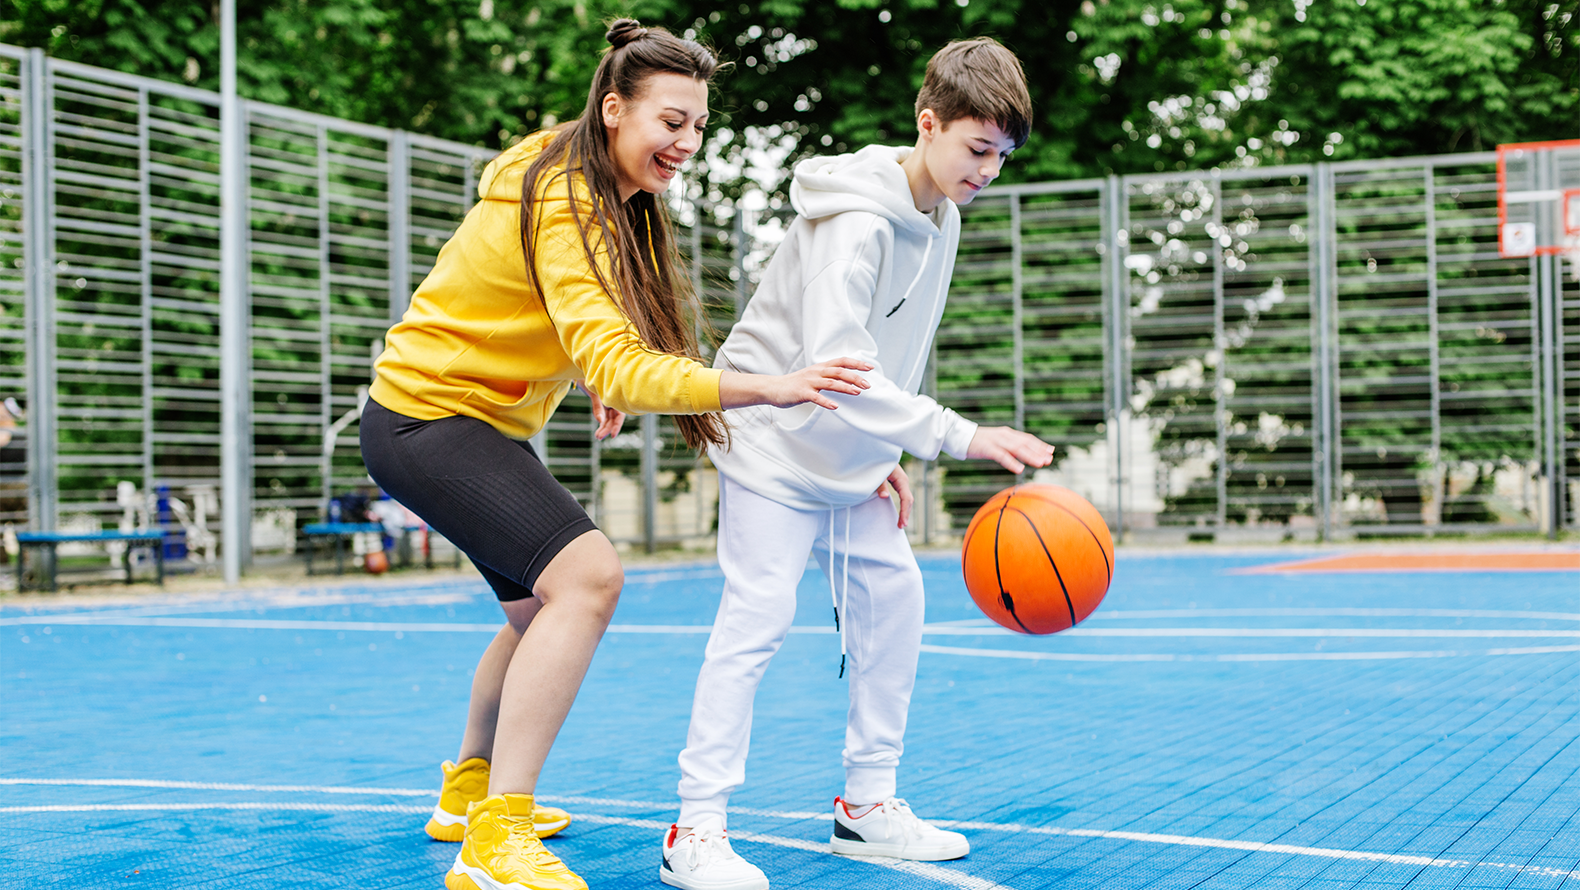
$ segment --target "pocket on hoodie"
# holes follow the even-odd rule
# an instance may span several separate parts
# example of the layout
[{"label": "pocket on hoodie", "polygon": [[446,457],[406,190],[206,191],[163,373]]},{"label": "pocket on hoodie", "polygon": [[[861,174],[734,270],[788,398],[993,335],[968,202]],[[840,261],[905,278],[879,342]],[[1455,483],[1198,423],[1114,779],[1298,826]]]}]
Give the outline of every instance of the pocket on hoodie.
[{"label": "pocket on hoodie", "polygon": [[781,428],[786,458],[807,473],[836,484],[852,482],[870,473],[875,465],[886,465],[881,476],[886,476],[901,451],[897,448],[847,424],[834,413],[819,407],[808,422],[793,430]]}]

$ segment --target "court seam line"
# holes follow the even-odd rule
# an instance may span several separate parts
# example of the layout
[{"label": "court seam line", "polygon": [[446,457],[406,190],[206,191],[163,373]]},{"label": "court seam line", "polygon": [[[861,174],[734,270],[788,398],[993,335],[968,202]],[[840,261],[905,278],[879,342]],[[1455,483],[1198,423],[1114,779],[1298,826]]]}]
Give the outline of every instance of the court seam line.
[{"label": "court seam line", "polygon": [[[227,603],[216,601],[158,605],[103,611],[33,613],[12,617],[0,617],[0,626],[60,623],[64,624],[111,623],[113,619],[138,618],[181,619],[169,613],[260,610],[266,608],[288,609],[374,603],[385,605],[435,605],[460,602],[478,597],[479,592],[441,595],[421,594],[393,598],[369,594],[350,595],[342,594],[287,596]],[[1511,610],[1344,608],[1304,608],[1240,609],[1117,610],[1096,612],[1087,621],[1178,618],[1273,617],[1368,617],[1467,618],[1580,621],[1580,613],[1544,612]],[[1005,631],[985,617],[928,623],[927,628],[980,628],[997,634]],[[711,625],[622,625],[628,627],[711,628]]]},{"label": "court seam line", "polygon": [[[1345,850],[1272,843],[1100,829],[1077,829],[968,821],[928,820],[932,825],[947,828],[1104,839],[1207,848],[1456,869],[1494,868],[1551,877],[1580,877],[1580,870],[1506,863]],[[240,810],[247,811],[364,812],[399,814],[421,814],[430,812],[430,807],[393,804],[336,804],[314,803],[217,802],[211,803],[73,804],[0,807],[0,814],[27,814],[34,813]],[[860,861],[908,872],[971,890],[989,890],[1002,885],[928,864],[874,857],[851,857]],[[731,836],[737,840],[770,844],[815,852],[828,852],[820,842],[735,830]],[[596,815],[573,815],[573,821],[663,830],[671,826],[660,821]],[[766,811],[729,808],[732,813],[832,821],[832,814]],[[547,803],[575,803],[575,798],[544,795],[541,799]]]},{"label": "court seam line", "polygon": [[922,644],[920,651],[937,654],[1068,662],[1177,662],[1225,663],[1260,662],[1392,660],[1419,658],[1435,658],[1548,654],[1580,651],[1580,646],[1511,647],[1477,650],[1381,651],[1286,653],[1231,653],[1212,655],[1154,653],[1116,654],[1078,654],[956,647]]}]

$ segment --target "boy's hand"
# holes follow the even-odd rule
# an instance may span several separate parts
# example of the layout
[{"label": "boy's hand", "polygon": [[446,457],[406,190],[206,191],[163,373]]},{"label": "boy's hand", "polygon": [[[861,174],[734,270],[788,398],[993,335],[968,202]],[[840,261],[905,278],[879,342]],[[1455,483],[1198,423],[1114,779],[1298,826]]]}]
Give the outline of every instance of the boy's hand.
[{"label": "boy's hand", "polygon": [[894,491],[898,495],[899,507],[898,528],[903,529],[907,527],[914,502],[914,497],[908,482],[908,476],[898,465],[888,477],[886,484],[881,484],[876,492],[880,497],[889,498],[888,486],[892,486]]},{"label": "boy's hand", "polygon": [[968,458],[993,460],[1009,471],[1018,474],[1024,472],[1027,466],[1043,468],[1050,464],[1055,448],[1032,435],[1009,427],[984,427],[978,428],[969,445],[967,453]]},{"label": "boy's hand", "polygon": [[595,439],[602,440],[618,435],[621,430],[626,415],[622,412],[604,405],[599,397],[584,384],[577,384],[579,388],[587,395],[591,403],[592,416],[599,423],[594,433]]}]

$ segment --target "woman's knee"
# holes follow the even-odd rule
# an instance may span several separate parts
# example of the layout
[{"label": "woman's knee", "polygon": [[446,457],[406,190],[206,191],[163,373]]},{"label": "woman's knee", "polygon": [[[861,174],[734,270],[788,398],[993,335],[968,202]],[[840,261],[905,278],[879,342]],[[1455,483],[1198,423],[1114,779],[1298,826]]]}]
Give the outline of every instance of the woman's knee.
[{"label": "woman's knee", "polygon": [[534,596],[546,603],[559,601],[600,614],[606,621],[612,617],[624,582],[623,567],[613,546],[601,532],[592,531],[578,537],[558,553],[540,575],[534,587]]}]

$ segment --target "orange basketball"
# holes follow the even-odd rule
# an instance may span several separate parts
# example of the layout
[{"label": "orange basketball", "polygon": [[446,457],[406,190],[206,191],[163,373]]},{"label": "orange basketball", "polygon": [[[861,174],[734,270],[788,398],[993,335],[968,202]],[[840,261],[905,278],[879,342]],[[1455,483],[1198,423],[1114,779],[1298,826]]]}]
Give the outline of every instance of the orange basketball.
[{"label": "orange basketball", "polygon": [[1068,629],[1086,618],[1097,608],[1110,584],[1113,566],[1113,543],[1104,519],[1090,503],[1070,489],[1048,484],[1025,484],[1000,491],[977,511],[966,532],[962,553],[965,583],[974,601],[987,616],[1008,629],[1028,634],[1049,634]]}]

